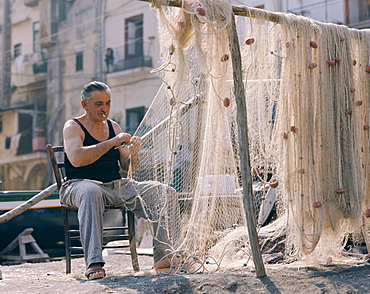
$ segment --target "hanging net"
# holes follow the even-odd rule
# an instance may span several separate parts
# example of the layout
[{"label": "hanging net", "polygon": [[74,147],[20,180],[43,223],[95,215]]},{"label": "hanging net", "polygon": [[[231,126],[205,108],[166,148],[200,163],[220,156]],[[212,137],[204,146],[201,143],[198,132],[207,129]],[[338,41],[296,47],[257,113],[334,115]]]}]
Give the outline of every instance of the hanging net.
[{"label": "hanging net", "polygon": [[[350,246],[366,243],[369,235],[369,184],[367,170],[369,166],[369,100],[366,92],[369,87],[370,33],[366,30],[354,30],[344,26],[322,23],[300,16],[290,14],[274,13],[272,18],[266,11],[244,7],[244,15],[236,19],[241,52],[244,85],[247,108],[249,153],[252,171],[256,226],[258,231],[262,254],[266,262],[283,262],[313,259],[324,262],[341,259]],[[181,231],[172,234],[171,254],[180,253],[184,260],[182,267],[188,270],[215,270],[225,267],[249,266],[251,255],[243,203],[240,156],[238,133],[236,98],[234,92],[232,61],[229,49],[228,27],[232,19],[232,8],[228,1],[188,1],[179,8],[165,6],[165,1],[154,1],[158,12],[161,53],[161,62],[153,71],[162,79],[163,83],[135,135],[143,139],[143,147],[140,153],[140,163],[132,177],[138,181],[156,180],[175,190],[180,212]],[[174,230],[167,221],[168,231]]]}]

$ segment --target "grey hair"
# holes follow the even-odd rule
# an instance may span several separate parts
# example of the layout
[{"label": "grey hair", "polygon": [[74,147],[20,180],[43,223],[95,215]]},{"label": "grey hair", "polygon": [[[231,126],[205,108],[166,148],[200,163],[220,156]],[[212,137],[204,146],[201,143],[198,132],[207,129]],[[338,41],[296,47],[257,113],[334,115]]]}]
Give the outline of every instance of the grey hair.
[{"label": "grey hair", "polygon": [[84,86],[82,91],[81,92],[81,99],[86,101],[88,102],[91,98],[91,93],[95,91],[107,92],[107,93],[111,94],[111,90],[110,90],[109,86],[102,82],[94,81],[89,83]]}]

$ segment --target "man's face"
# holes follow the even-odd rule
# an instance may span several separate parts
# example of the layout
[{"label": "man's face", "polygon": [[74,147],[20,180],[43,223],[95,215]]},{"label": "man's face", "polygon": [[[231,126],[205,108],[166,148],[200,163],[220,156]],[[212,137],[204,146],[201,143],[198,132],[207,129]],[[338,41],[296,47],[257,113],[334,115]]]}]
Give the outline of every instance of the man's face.
[{"label": "man's face", "polygon": [[111,103],[110,94],[104,91],[93,91],[95,92],[91,92],[91,99],[87,102],[83,100],[82,101],[82,105],[85,110],[87,115],[92,119],[98,121],[103,121],[108,117],[110,110]]}]

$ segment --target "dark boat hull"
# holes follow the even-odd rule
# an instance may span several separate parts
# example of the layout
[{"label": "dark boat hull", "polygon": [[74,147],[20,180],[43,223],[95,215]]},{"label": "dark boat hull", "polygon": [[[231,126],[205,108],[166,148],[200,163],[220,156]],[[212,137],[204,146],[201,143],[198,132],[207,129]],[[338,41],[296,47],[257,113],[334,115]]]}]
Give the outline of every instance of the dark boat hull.
[{"label": "dark boat hull", "polygon": [[[62,212],[60,206],[58,193],[56,192],[50,196],[35,205],[30,209],[8,221],[0,224],[0,252],[22,232],[25,228],[33,228],[32,236],[43,251],[51,257],[61,257],[65,256],[64,238],[64,226]],[[0,215],[20,205],[40,192],[41,191],[4,191],[0,193]],[[122,225],[124,213],[124,210],[114,210],[104,214],[104,221],[105,225],[114,226]],[[69,216],[70,225],[74,228],[78,227],[77,213],[74,213]]]},{"label": "dark boat hull", "polygon": [[[0,223],[0,251],[2,250],[22,232],[25,228],[33,228],[32,236],[43,251],[52,257],[65,256],[64,241],[63,219],[58,197],[58,193],[57,192],[35,205],[31,208],[10,220],[4,223]],[[0,193],[0,214],[5,213],[23,203],[41,191],[5,191]],[[72,218],[71,223],[77,227],[78,223],[77,218]]]}]

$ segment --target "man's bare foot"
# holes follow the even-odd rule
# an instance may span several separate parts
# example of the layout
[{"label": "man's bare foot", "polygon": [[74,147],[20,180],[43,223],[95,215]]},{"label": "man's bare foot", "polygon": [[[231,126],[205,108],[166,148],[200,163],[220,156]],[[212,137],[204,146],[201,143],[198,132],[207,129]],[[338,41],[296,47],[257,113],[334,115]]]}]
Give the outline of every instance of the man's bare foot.
[{"label": "man's bare foot", "polygon": [[154,268],[157,270],[167,270],[171,268],[171,267],[175,267],[181,264],[182,263],[182,259],[179,257],[173,257],[169,258],[164,258],[157,262],[154,262]]},{"label": "man's bare foot", "polygon": [[106,276],[105,271],[102,267],[101,265],[96,263],[97,264],[91,264],[85,273],[85,277],[86,276],[88,280],[91,280],[103,278]]}]

